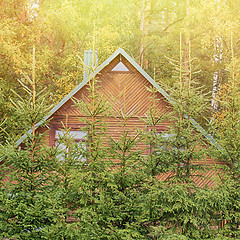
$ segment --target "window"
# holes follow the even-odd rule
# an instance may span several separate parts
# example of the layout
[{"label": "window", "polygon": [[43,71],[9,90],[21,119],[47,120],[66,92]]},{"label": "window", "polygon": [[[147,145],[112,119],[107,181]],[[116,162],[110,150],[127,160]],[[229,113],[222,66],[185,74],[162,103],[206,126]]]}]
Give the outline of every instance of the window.
[{"label": "window", "polygon": [[[71,147],[71,151],[69,151],[70,149],[70,147],[68,147],[67,152],[71,152],[71,155],[68,156],[74,160],[79,159],[80,162],[84,162],[86,161],[86,157],[82,156],[85,154],[83,154],[86,150],[86,143],[85,145],[86,137],[86,132],[80,131],[75,131],[71,130],[68,132],[67,139],[74,141]],[[55,142],[54,140],[55,145],[55,147],[58,142],[58,146],[61,153],[58,156],[58,158],[60,162],[64,162],[65,158],[64,153],[65,155],[66,149],[66,145],[62,142],[64,142],[63,139],[65,132],[61,130],[56,130],[55,133]]]},{"label": "window", "polygon": [[[164,133],[160,132],[162,133],[158,133],[158,136],[160,136],[160,139],[159,139],[162,144],[162,146],[157,147],[160,149],[162,149],[168,151],[175,152],[179,150],[182,151],[184,151],[184,148],[182,146],[178,147],[177,146],[177,144],[179,144],[176,140],[176,134]],[[183,137],[180,138],[183,140]],[[176,146],[174,146],[175,144]]]},{"label": "window", "polygon": [[115,72],[129,72],[129,69],[121,62],[120,62],[110,71]]},{"label": "window", "polygon": [[184,146],[183,148],[184,142],[184,138],[182,137],[179,139],[177,139],[176,134],[169,133],[168,134],[167,129],[157,129],[155,141],[154,139],[154,147],[152,150],[151,148],[149,153],[151,153],[153,149],[154,149],[155,154],[159,156],[164,153],[170,156],[170,155],[176,157],[179,153],[183,153],[184,151]]},{"label": "window", "polygon": [[158,133],[159,138],[159,142],[161,145],[158,144],[155,152],[156,156],[162,158],[163,156],[167,159],[169,167],[171,165],[176,167],[178,166],[183,167],[185,162],[186,152],[184,146],[185,144],[184,137],[181,137],[177,139],[176,134],[164,133]]}]

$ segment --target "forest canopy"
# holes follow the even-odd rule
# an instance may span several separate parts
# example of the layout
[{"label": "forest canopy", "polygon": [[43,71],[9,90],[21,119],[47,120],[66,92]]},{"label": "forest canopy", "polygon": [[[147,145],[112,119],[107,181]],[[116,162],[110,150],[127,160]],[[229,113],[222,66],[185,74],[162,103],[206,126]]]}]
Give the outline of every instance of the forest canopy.
[{"label": "forest canopy", "polygon": [[11,89],[20,93],[18,79],[23,79],[23,75],[31,73],[32,46],[36,45],[36,74],[38,78],[37,85],[39,89],[47,88],[49,97],[48,104],[55,104],[74,88],[82,79],[83,68],[81,60],[84,51],[92,48],[97,49],[100,63],[120,47],[133,57],[144,69],[160,83],[171,85],[176,77],[175,69],[172,62],[179,59],[178,55],[180,32],[182,36],[184,58],[186,62],[190,44],[191,47],[192,66],[198,83],[206,86],[206,91],[209,91],[212,99],[209,105],[209,112],[208,116],[212,116],[217,110],[218,106],[216,97],[222,84],[227,83],[229,76],[228,67],[231,60],[231,38],[234,55],[238,60],[239,52],[239,1],[235,0],[224,1],[188,0],[184,1],[174,0],[93,0],[89,1],[61,0],[56,1],[40,0],[3,0],[0,4],[1,29],[0,34],[1,47],[0,95],[1,118],[8,120],[8,131],[12,131],[16,127],[13,113],[10,104],[10,98],[14,98]]}]

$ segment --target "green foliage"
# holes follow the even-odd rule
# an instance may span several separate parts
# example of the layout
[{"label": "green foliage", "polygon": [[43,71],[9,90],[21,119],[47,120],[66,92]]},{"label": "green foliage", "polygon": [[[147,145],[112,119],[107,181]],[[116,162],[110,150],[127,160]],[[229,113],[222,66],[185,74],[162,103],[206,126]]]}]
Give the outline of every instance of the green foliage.
[{"label": "green foliage", "polygon": [[215,137],[223,148],[223,151],[218,151],[213,148],[213,155],[217,158],[222,160],[227,166],[221,172],[219,185],[225,190],[225,194],[229,197],[225,203],[228,209],[232,209],[222,213],[227,222],[223,230],[224,235],[235,237],[239,236],[239,190],[240,186],[239,177],[240,172],[239,169],[239,120],[239,97],[237,93],[239,90],[239,73],[237,67],[238,60],[237,60],[234,49],[234,40],[231,36],[231,61],[228,66],[229,76],[228,82],[222,86],[220,93],[218,97],[220,106],[219,110],[215,115],[215,119],[212,120],[211,125]]},{"label": "green foliage", "polygon": [[[239,74],[237,67],[239,63],[239,41],[228,38],[232,32],[235,39],[239,39],[239,5],[237,1],[191,1],[190,5],[183,1],[136,1],[84,0],[39,1],[39,5],[34,8],[33,1],[2,0],[0,4],[0,52],[0,118],[1,140],[0,153],[5,162],[1,162],[0,203],[0,238],[33,239],[232,239],[239,238],[239,191]],[[117,114],[122,118],[122,135],[117,139],[107,137],[105,119],[111,115],[108,101],[98,94],[98,80],[93,78],[88,85],[89,94],[76,104],[86,118],[79,120],[85,126],[79,130],[87,133],[86,143],[76,144],[70,133],[71,129],[64,123],[62,127],[63,134],[52,148],[45,147],[44,134],[35,131],[36,125],[47,113],[51,102],[55,103],[82,81],[83,66],[79,60],[85,50],[93,46],[98,50],[101,62],[118,47],[122,47],[141,63],[147,72],[155,76],[156,81],[170,85],[169,90],[176,104],[163,113],[156,110],[156,98],[152,98],[152,105],[146,117],[142,119],[148,127],[148,132],[130,135],[126,123],[129,117],[123,112]],[[212,121],[213,134],[225,151],[214,150],[210,153],[200,133],[196,132],[192,124],[192,118],[199,120],[203,116],[208,116],[206,91],[212,90],[213,74],[221,74],[221,90],[218,98],[219,108]],[[196,178],[203,178],[203,171],[198,163],[204,159],[207,154],[221,160],[228,166],[209,169],[218,172],[213,189],[201,188],[194,183]],[[15,139],[12,135],[20,135],[22,129],[30,129],[22,149],[16,149],[14,145]],[[157,125],[169,118],[173,125],[160,134],[157,129]],[[143,142],[149,145],[150,154],[146,156],[136,147]],[[31,66],[32,48],[36,44],[36,65]],[[170,177],[164,181],[158,180],[158,176],[171,171]],[[178,42],[180,31],[182,35],[182,40],[179,59]],[[198,87],[204,82],[208,90]],[[217,62],[219,54],[223,55],[221,61]],[[47,94],[42,94],[47,85]],[[157,90],[149,89],[154,95]]]},{"label": "green foliage", "polygon": [[[167,140],[157,133],[157,125],[163,121],[164,116],[169,117],[166,113],[161,114],[156,109],[155,102],[156,98],[152,98],[153,104],[145,121],[153,130],[146,133],[129,134],[127,124],[128,117],[124,111],[120,111],[122,120],[121,124],[122,134],[118,139],[108,138],[108,146],[103,143],[107,139],[104,121],[109,114],[109,106],[106,100],[97,93],[97,79],[93,78],[89,83],[89,96],[76,104],[85,114],[85,119],[80,119],[86,126],[79,130],[87,132],[86,142],[81,144],[76,143],[66,123],[62,128],[62,133],[52,149],[44,146],[43,135],[35,131],[36,122],[47,113],[43,103],[44,97],[35,93],[35,88],[24,87],[29,95],[28,101],[21,97],[21,101],[14,103],[16,111],[23,114],[22,121],[32,129],[28,136],[24,149],[16,149],[12,146],[4,150],[7,154],[8,161],[3,165],[8,172],[2,178],[10,177],[8,182],[3,181],[1,190],[0,225],[2,230],[1,237],[25,239],[176,239],[218,239],[239,236],[238,224],[239,214],[239,190],[236,180],[221,174],[222,179],[215,188],[199,188],[192,180],[194,173],[194,168],[186,164],[186,157],[190,161],[202,158],[202,154],[191,139],[199,136],[194,131],[187,116],[197,116],[205,108],[194,100],[194,96],[201,97],[200,91],[194,92],[194,88],[188,88],[187,94],[183,91],[179,94],[179,88],[174,88],[179,100],[170,115],[175,122],[169,133],[179,133],[181,137]],[[180,162],[182,169],[173,172],[178,178],[174,181],[161,181],[156,178],[159,174],[177,169]],[[144,157],[136,146],[145,138],[150,145],[154,154]],[[227,221],[223,229],[219,227],[223,221]],[[33,87],[35,77],[29,80]],[[164,146],[160,151],[157,146]],[[182,147],[187,151],[182,154]],[[84,145],[88,146],[87,150]]]},{"label": "green foliage", "polygon": [[26,136],[23,149],[17,148],[14,142],[10,142],[4,149],[5,152],[1,160],[4,161],[2,170],[3,176],[3,188],[1,192],[1,226],[3,230],[0,237],[7,238],[34,239],[44,237],[43,229],[45,225],[49,225],[53,222],[48,211],[50,207],[47,193],[51,185],[51,178],[48,173],[52,171],[51,166],[51,156],[48,149],[44,144],[44,134],[36,132],[36,124],[45,116],[48,111],[44,103],[44,94],[40,95],[36,93],[35,73],[35,50],[33,56],[33,70],[32,79],[26,76],[28,82],[31,87],[28,87],[21,82],[24,89],[29,97],[27,100],[18,95],[19,100],[13,104],[15,112],[20,118],[25,128],[30,129]]},{"label": "green foliage", "polygon": [[166,147],[164,147],[164,155],[168,154],[168,162],[172,164],[172,169],[174,173],[172,180],[177,182],[188,183],[193,182],[198,178],[202,176],[203,165],[199,164],[200,161],[204,160],[206,154],[204,138],[202,133],[196,131],[193,123],[193,119],[197,120],[206,112],[208,101],[208,95],[204,93],[203,88],[198,86],[196,82],[195,72],[193,60],[191,58],[191,53],[190,42],[189,44],[188,55],[183,56],[182,47],[182,39],[180,33],[180,42],[179,61],[175,61],[173,60],[177,75],[177,81],[175,82],[170,90],[174,103],[169,116],[172,122],[167,133],[169,137],[165,137]]},{"label": "green foliage", "polygon": [[[14,133],[16,128],[12,122],[16,122],[14,113],[10,109],[8,88],[13,89],[21,94],[25,94],[20,89],[17,80],[21,78],[21,71],[29,75],[32,44],[36,44],[36,52],[37,64],[36,71],[39,77],[38,84],[40,88],[48,87],[49,103],[56,103],[74,88],[76,84],[82,81],[83,68],[76,55],[82,56],[84,50],[94,47],[99,51],[100,63],[107,58],[117,48],[122,47],[138,61],[143,56],[143,68],[153,76],[155,72],[157,81],[166,84],[174,82],[172,77],[175,70],[168,57],[175,60],[178,53],[178,41],[179,33],[183,32],[183,50],[187,52],[187,39],[191,40],[192,58],[197,59],[201,70],[198,74],[198,82],[206,85],[207,91],[212,91],[213,83],[213,74],[217,72],[221,74],[222,82],[226,82],[228,75],[226,68],[231,58],[229,36],[231,32],[238,38],[239,6],[236,1],[212,2],[204,0],[198,1],[192,0],[190,6],[184,1],[161,1],[157,0],[143,1],[111,1],[107,0],[101,1],[68,0],[60,1],[39,1],[37,5],[32,1],[3,0],[0,5],[1,25],[0,31],[1,51],[0,61],[1,63],[0,78],[3,82],[4,92],[3,90],[4,100],[1,118],[8,117],[9,121],[13,126],[7,129],[7,133]],[[236,40],[234,47],[237,57],[239,54],[239,44]],[[222,62],[216,62],[216,55],[222,53]],[[217,51],[217,38],[222,49]],[[17,124],[19,130],[21,124]]]}]

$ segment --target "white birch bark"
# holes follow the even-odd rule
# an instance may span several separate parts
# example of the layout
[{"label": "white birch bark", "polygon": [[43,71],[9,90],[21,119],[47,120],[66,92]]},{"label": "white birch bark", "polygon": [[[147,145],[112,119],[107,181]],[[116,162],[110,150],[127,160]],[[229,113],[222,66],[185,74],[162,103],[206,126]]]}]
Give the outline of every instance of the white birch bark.
[{"label": "white birch bark", "polygon": [[[215,71],[213,75],[213,82],[212,97],[211,104],[212,116],[217,111],[218,107],[218,105],[217,96],[221,86],[222,78],[222,74],[220,70],[216,71]],[[215,65],[217,65],[222,62],[223,54],[223,45],[218,36],[215,41],[215,46],[214,61]]]},{"label": "white birch bark", "polygon": [[143,52],[144,48],[143,50],[144,33],[145,17],[145,7],[146,3],[145,0],[142,0],[141,16],[140,24],[141,38],[140,44],[139,55],[139,64],[142,68],[143,66]]}]

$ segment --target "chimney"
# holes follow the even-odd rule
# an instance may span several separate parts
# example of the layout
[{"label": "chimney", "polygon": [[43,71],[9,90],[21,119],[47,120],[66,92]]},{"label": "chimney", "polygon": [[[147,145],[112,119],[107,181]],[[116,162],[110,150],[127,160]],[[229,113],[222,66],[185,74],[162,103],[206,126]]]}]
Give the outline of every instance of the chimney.
[{"label": "chimney", "polygon": [[84,51],[84,66],[83,81],[85,81],[89,78],[88,77],[92,75],[92,72],[93,68],[97,66],[98,59],[97,56],[97,51],[95,51],[95,55],[94,57],[93,52],[91,49],[87,51]]}]

